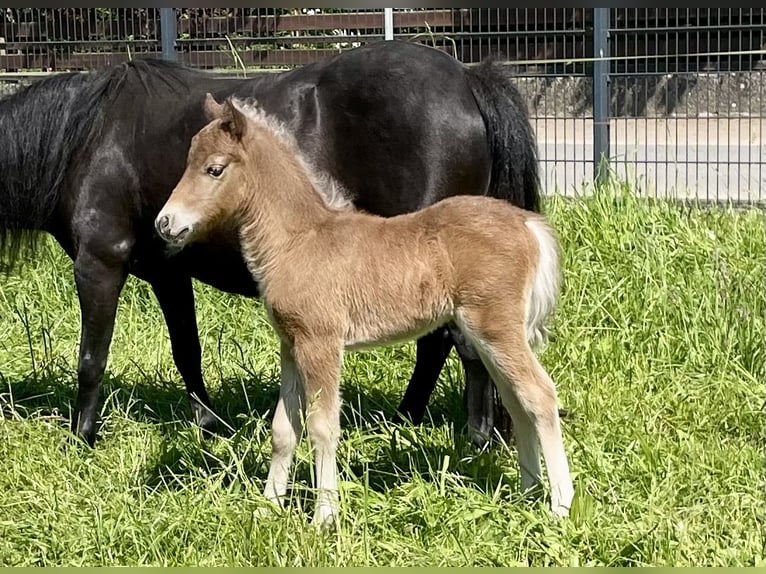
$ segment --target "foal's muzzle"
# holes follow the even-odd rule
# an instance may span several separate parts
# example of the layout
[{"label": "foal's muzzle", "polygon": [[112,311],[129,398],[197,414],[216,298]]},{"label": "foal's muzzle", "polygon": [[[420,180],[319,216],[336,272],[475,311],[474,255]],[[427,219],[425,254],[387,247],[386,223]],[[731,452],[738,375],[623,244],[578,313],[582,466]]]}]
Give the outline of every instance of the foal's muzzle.
[{"label": "foal's muzzle", "polygon": [[159,215],[155,221],[155,227],[158,234],[161,238],[167,242],[176,243],[182,242],[189,232],[191,228],[187,225],[178,229],[174,229],[172,215]]}]

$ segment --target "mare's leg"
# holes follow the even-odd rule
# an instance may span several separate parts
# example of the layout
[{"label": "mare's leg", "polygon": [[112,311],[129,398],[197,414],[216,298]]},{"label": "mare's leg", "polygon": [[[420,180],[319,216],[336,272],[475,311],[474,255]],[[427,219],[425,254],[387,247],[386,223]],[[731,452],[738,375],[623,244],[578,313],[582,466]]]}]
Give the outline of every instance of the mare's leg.
[{"label": "mare's leg", "polygon": [[458,328],[450,327],[450,332],[455,343],[455,347],[463,366],[465,382],[464,401],[468,417],[469,435],[474,446],[481,448],[489,442],[495,425],[494,416],[495,393],[493,384],[489,374],[477,351],[466,337],[465,338]]},{"label": "mare's leg", "polygon": [[421,424],[430,398],[436,385],[440,373],[454,344],[461,359],[465,377],[465,387],[464,402],[468,415],[468,424],[472,442],[480,448],[486,444],[494,429],[494,388],[488,373],[481,360],[469,342],[460,334],[459,330],[443,327],[417,340],[415,367],[394,421],[401,422],[401,416],[416,424]]},{"label": "mare's leg", "polygon": [[[480,354],[492,376],[504,405],[514,419],[518,448],[523,490],[534,489],[540,481],[539,459],[535,442],[539,440],[549,479],[551,495],[551,510],[558,516],[568,515],[574,492],[560,426],[555,385],[538,361],[527,342],[523,319],[504,321],[505,324],[520,326],[503,331],[472,328],[467,334],[476,342]],[[490,315],[497,318],[498,314]],[[473,322],[467,319],[469,325]]]},{"label": "mare's leg", "polygon": [[263,496],[276,503],[281,505],[286,494],[289,472],[295,451],[302,432],[302,424],[304,413],[304,389],[293,356],[291,347],[283,343],[281,347],[281,378],[280,393],[272,424],[272,458]]},{"label": "mare's leg", "polygon": [[416,347],[416,361],[413,373],[401,402],[397,409],[397,415],[394,422],[401,422],[400,416],[409,420],[414,424],[421,424],[424,417],[428,402],[435,387],[440,373],[453,346],[453,341],[446,326],[426,335],[417,340]]},{"label": "mare's leg", "polygon": [[74,263],[75,280],[81,311],[81,334],[78,367],[78,391],[71,425],[72,431],[92,446],[95,442],[97,409],[101,384],[105,369],[113,331],[118,300],[127,275],[127,254],[124,250],[90,246],[86,242],[77,252]]},{"label": "mare's leg", "polygon": [[335,340],[330,337],[317,337],[303,341],[296,341],[293,347],[293,358],[304,387],[304,397],[306,408],[306,422],[308,433],[314,452],[317,494],[313,524],[322,526],[334,521],[338,511],[338,496],[336,454],[340,433],[340,403],[339,382],[343,349],[340,339]]},{"label": "mare's leg", "polygon": [[185,384],[195,422],[204,431],[210,433],[215,431],[217,423],[203,380],[201,368],[201,351],[195,312],[193,287],[190,277],[183,275],[173,276],[166,274],[152,281],[151,285],[164,315],[170,338],[174,362]]}]

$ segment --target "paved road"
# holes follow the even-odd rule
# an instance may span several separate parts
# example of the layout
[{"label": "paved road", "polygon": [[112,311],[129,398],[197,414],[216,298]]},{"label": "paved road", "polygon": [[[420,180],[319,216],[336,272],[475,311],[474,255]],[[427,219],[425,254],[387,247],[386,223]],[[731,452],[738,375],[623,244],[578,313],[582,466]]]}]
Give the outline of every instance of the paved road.
[{"label": "paved road", "polygon": [[[610,148],[611,166],[619,176],[633,182],[641,194],[665,197],[697,197],[708,200],[766,201],[766,118],[719,119],[715,118],[644,119],[613,119],[610,126]],[[592,119],[554,119],[534,119],[545,192],[573,195],[593,181],[593,152]]]}]

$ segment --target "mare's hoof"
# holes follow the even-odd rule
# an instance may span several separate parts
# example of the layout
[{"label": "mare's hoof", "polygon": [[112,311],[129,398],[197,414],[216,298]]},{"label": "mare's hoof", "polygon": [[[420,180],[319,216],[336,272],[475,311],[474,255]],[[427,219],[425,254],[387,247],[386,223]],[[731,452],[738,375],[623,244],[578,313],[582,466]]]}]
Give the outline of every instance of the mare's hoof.
[{"label": "mare's hoof", "polygon": [[490,442],[490,438],[489,434],[482,430],[469,427],[468,431],[471,443],[475,449],[480,450],[485,448]]},{"label": "mare's hoof", "polygon": [[75,417],[71,425],[71,431],[74,436],[76,441],[84,444],[91,448],[94,447],[96,439],[96,424],[92,421],[84,421]]},{"label": "mare's hoof", "polygon": [[390,420],[392,423],[398,426],[407,425],[418,426],[422,424],[423,420],[423,415],[419,416],[413,416],[407,409],[403,410],[400,406],[393,414]]},{"label": "mare's hoof", "polygon": [[219,422],[217,418],[210,408],[195,402],[192,406],[195,423],[201,430],[204,437],[206,438],[210,438],[214,435],[218,434]]}]

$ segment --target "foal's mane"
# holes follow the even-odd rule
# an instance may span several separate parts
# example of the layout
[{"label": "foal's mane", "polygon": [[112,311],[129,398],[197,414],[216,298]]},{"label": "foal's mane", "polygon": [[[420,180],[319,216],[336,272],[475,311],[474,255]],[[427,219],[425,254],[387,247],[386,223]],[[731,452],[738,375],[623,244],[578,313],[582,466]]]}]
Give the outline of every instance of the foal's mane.
[{"label": "foal's mane", "polygon": [[257,100],[250,98],[244,100],[237,98],[231,98],[231,104],[257,126],[265,129],[275,136],[287,149],[290,154],[294,155],[305,172],[314,189],[322,199],[328,208],[337,211],[348,211],[354,208],[353,203],[348,198],[350,194],[340,183],[327,173],[314,166],[302,152],[294,135],[285,124],[276,117],[265,112],[258,104]]}]

